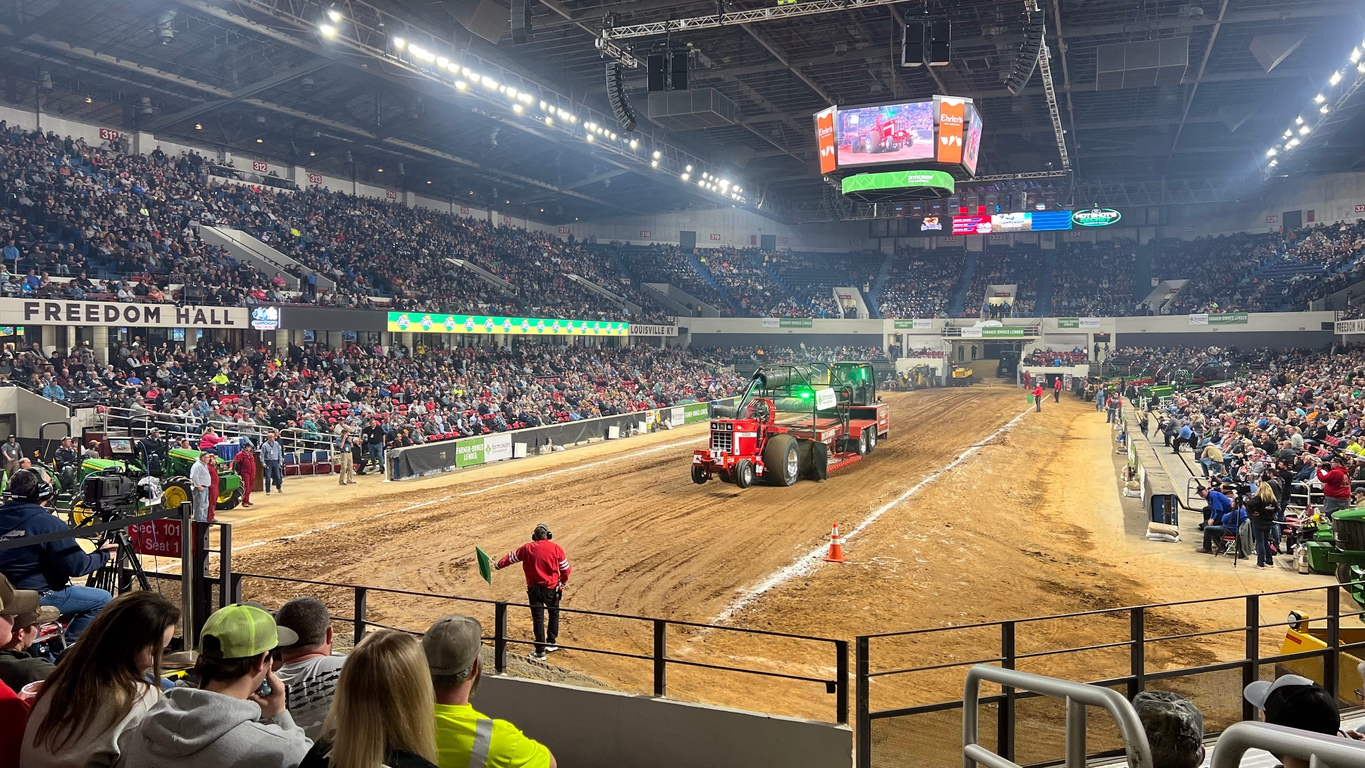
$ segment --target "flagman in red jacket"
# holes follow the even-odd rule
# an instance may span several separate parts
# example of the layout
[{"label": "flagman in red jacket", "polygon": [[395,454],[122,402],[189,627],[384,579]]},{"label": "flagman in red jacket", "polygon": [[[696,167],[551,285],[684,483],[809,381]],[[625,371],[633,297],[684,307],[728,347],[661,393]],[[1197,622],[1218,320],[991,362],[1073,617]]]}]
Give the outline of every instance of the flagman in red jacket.
[{"label": "flagman in red jacket", "polygon": [[[558,651],[557,642],[559,618],[559,606],[563,588],[567,583],[572,569],[563,548],[552,542],[552,533],[545,524],[536,525],[530,542],[509,553],[497,562],[495,567],[499,570],[520,562],[526,578],[528,599],[534,625],[535,649],[531,655],[531,659],[544,660],[547,653]],[[548,635],[546,629],[546,613],[548,609]]]}]

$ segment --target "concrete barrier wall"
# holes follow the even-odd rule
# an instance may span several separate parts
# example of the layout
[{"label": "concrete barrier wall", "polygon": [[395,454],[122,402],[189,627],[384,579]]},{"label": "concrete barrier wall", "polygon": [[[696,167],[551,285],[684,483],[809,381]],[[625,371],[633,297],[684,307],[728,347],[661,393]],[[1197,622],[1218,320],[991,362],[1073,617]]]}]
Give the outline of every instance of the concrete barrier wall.
[{"label": "concrete barrier wall", "polygon": [[[577,768],[714,768],[849,768],[852,763],[852,731],[843,726],[542,682],[486,675],[472,704],[484,714],[508,720],[551,749],[559,765]],[[585,717],[567,717],[567,713],[583,713]]]}]

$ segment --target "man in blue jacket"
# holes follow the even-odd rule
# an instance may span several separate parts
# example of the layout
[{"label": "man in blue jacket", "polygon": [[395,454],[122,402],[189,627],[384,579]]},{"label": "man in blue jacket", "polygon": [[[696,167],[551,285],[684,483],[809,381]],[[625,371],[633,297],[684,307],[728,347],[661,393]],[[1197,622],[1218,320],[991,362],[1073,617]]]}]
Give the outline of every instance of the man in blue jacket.
[{"label": "man in blue jacket", "polygon": [[[1212,524],[1206,525],[1203,532],[1204,540],[1201,552],[1211,554],[1213,553],[1213,542],[1220,541],[1226,536],[1236,536],[1240,527],[1248,518],[1244,507],[1238,507],[1228,511],[1217,517],[1210,520]],[[1234,542],[1230,546],[1236,547],[1238,543]]]},{"label": "man in blue jacket", "polygon": [[[0,570],[16,588],[39,591],[41,604],[55,607],[65,616],[71,617],[66,633],[67,643],[74,642],[98,613],[113,597],[101,589],[71,585],[68,579],[93,573],[106,563],[117,545],[109,541],[97,553],[85,554],[72,537],[31,546],[0,550]],[[32,468],[15,472],[0,508],[0,543],[7,543],[33,536],[69,531],[70,527],[41,505],[53,496],[53,487]]]}]

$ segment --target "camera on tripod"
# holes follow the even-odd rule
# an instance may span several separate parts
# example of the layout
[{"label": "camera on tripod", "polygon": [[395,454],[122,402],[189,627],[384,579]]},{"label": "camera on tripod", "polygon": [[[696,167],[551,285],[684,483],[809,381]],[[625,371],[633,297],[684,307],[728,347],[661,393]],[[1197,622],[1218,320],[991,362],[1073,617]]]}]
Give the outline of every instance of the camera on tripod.
[{"label": "camera on tripod", "polygon": [[143,503],[150,506],[161,502],[160,482],[154,477],[147,476],[137,479],[127,474],[123,467],[111,467],[87,475],[82,484],[82,499],[85,507],[98,518],[105,519],[134,515]]}]

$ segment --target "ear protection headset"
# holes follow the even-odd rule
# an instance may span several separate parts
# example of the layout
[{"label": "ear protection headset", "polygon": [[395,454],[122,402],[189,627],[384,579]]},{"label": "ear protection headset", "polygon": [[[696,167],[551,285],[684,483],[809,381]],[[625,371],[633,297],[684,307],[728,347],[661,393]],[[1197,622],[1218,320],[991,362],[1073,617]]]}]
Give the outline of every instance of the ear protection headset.
[{"label": "ear protection headset", "polygon": [[553,535],[549,528],[544,524],[538,524],[534,530],[531,538],[535,541],[544,540],[551,540]]},{"label": "ear protection headset", "polygon": [[[23,469],[15,472],[5,492],[5,498],[35,503],[41,503],[50,499],[54,496],[54,487],[44,479],[42,474],[32,469]],[[25,475],[31,476],[33,480],[33,487],[26,487],[21,495],[15,486],[25,486],[29,484],[20,479]]]}]

